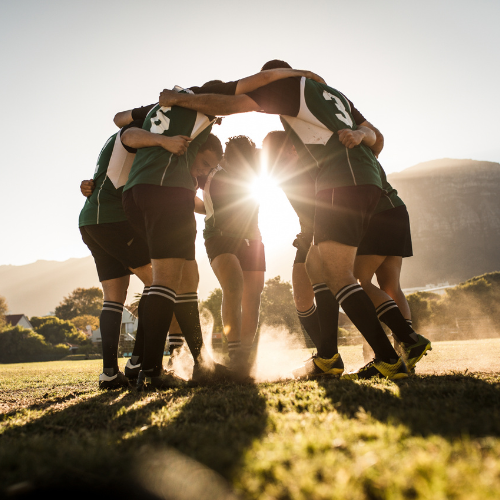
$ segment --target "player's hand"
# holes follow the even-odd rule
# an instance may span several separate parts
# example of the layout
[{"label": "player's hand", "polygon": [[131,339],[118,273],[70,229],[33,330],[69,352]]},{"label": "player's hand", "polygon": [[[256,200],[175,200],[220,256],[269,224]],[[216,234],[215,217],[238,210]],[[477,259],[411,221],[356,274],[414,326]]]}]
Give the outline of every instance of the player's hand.
[{"label": "player's hand", "polygon": [[351,149],[359,145],[362,141],[365,135],[364,132],[359,130],[343,129],[338,131],[339,139],[342,144],[347,148]]},{"label": "player's hand", "polygon": [[189,145],[191,138],[187,136],[180,135],[178,136],[169,137],[165,136],[161,136],[161,144],[163,148],[169,151],[178,156],[183,155],[186,151]]},{"label": "player's hand", "polygon": [[306,78],[308,78],[320,83],[325,84],[326,84],[326,81],[321,77],[313,72],[309,71],[307,71],[306,76]]},{"label": "player's hand", "polygon": [[81,183],[80,187],[82,195],[86,197],[90,197],[92,194],[95,188],[95,184],[93,180],[83,180]]},{"label": "player's hand", "polygon": [[177,92],[172,90],[165,89],[160,93],[159,98],[159,102],[160,106],[169,107],[170,107],[176,104],[176,99],[178,95],[178,93]]}]

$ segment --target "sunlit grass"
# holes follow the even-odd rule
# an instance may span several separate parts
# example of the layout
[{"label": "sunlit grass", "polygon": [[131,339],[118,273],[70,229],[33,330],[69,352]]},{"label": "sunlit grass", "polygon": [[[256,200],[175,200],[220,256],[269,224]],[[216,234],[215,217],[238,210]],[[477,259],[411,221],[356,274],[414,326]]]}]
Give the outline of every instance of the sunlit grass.
[{"label": "sunlit grass", "polygon": [[[71,481],[115,486],[143,480],[140,470],[151,467],[168,472],[173,449],[221,474],[230,486],[246,498],[271,499],[391,499],[414,498],[495,499],[500,490],[500,377],[496,374],[455,374],[418,376],[396,384],[391,382],[320,381],[265,383],[256,386],[227,384],[209,388],[184,389],[139,394],[134,391],[98,392],[97,381],[101,360],[3,365],[0,377],[0,400],[2,411],[0,422],[0,484],[3,488],[24,482],[32,487]],[[490,345],[494,352],[498,347],[498,340],[461,344],[472,361]],[[447,349],[459,349],[459,343],[436,343],[437,372],[444,368]],[[360,346],[342,347],[347,362],[353,365],[360,356]],[[178,482],[187,486],[194,478],[175,469]],[[425,369],[433,372],[430,355]],[[165,466],[156,453],[164,453]]]}]

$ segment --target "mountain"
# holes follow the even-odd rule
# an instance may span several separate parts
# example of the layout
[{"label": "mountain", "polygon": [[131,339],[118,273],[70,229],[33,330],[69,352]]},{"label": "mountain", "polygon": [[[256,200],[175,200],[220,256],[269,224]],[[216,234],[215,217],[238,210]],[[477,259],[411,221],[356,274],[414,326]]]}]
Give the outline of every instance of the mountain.
[{"label": "mountain", "polygon": [[491,162],[470,160],[442,159],[418,164],[403,171],[388,176],[389,182],[395,187],[407,206],[410,216],[414,256],[403,261],[402,284],[403,288],[424,286],[431,283],[435,284],[442,282],[456,283],[484,273],[500,270],[500,164]]},{"label": "mountain", "polygon": [[[414,256],[403,261],[402,284],[404,288],[418,287],[447,281],[454,284],[484,273],[500,270],[500,163],[470,160],[442,159],[419,164],[400,172],[387,176],[407,205],[411,220]],[[23,313],[28,316],[45,315],[54,310],[64,297],[78,287],[99,286],[93,260],[91,256],[79,259],[70,259],[64,262],[40,261],[24,266],[0,265],[0,295],[5,296],[11,313]],[[267,248],[267,279],[279,274],[285,280],[289,281],[294,252],[287,238],[272,252]],[[207,258],[200,235],[197,244],[197,258],[200,274],[199,298],[205,299],[210,291],[219,286]],[[131,301],[134,294],[143,290],[138,278],[132,277],[127,302]]]}]

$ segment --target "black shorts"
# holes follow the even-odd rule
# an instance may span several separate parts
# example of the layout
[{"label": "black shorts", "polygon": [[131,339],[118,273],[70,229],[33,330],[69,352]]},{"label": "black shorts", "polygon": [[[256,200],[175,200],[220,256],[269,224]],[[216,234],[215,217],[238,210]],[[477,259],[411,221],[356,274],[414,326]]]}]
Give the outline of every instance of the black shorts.
[{"label": "black shorts", "polygon": [[314,227],[314,240],[315,244],[327,241],[333,241],[355,247],[359,246],[368,227],[370,219],[377,205],[382,191],[378,187],[371,185],[363,185],[361,186],[348,186],[324,190],[317,193],[316,198],[316,207]]},{"label": "black shorts", "polygon": [[409,216],[405,205],[383,211],[372,216],[368,228],[362,241],[357,250],[357,255],[370,255],[393,256],[409,257],[413,256]]},{"label": "black shorts", "polygon": [[308,252],[312,244],[313,235],[309,233],[298,233],[292,245],[297,249],[296,255],[294,260],[294,264],[305,264]]},{"label": "black shorts", "polygon": [[148,248],[146,243],[133,229],[128,221],[91,225],[80,227],[81,237],[90,250],[94,259],[96,266],[100,282],[107,280],[119,278],[132,274],[129,268],[135,269],[141,267],[150,263]]},{"label": "black shorts", "polygon": [[151,259],[180,258],[191,260],[195,260],[196,223],[194,213],[194,192],[189,189],[145,184],[138,184],[123,193],[123,206],[127,217],[132,226],[147,242]]},{"label": "black shorts", "polygon": [[210,264],[219,255],[227,253],[236,255],[243,271],[265,271],[266,267],[264,246],[261,240],[256,240],[240,239],[221,236],[214,236],[205,240],[205,244]]}]

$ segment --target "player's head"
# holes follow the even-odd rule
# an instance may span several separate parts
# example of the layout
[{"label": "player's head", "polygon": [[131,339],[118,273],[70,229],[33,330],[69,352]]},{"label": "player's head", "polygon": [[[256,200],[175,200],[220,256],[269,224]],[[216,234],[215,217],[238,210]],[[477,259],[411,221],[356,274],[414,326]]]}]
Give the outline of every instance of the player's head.
[{"label": "player's head", "polygon": [[280,60],[275,59],[270,61],[266,62],[261,69],[261,71],[273,69],[284,68],[293,68],[287,62]]},{"label": "player's head", "polygon": [[220,84],[225,83],[221,80],[211,80],[209,81],[204,83],[201,88],[205,89],[206,88],[216,84]]},{"label": "player's head", "polygon": [[298,156],[289,134],[285,131],[272,131],[263,139],[263,152],[266,158],[268,171],[270,175],[279,176],[282,172],[290,167],[293,167],[297,161]]},{"label": "player's head", "polygon": [[241,136],[230,137],[226,144],[224,159],[224,168],[231,174],[244,177],[254,175],[259,173],[260,165],[259,156],[255,144],[249,137],[241,135]]},{"label": "player's head", "polygon": [[193,177],[207,176],[211,170],[216,167],[222,158],[223,154],[222,146],[220,140],[214,134],[209,134],[207,140],[200,147],[190,170]]}]

